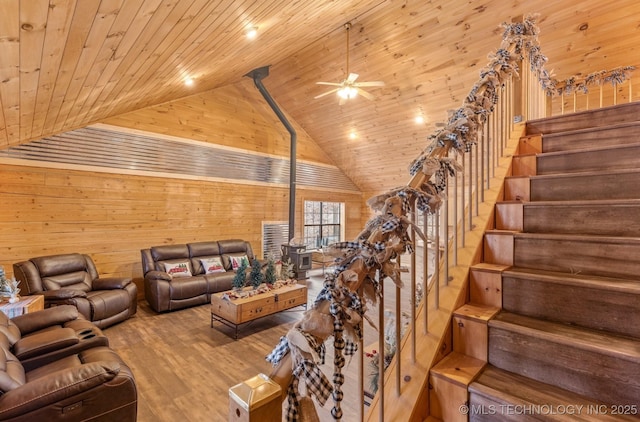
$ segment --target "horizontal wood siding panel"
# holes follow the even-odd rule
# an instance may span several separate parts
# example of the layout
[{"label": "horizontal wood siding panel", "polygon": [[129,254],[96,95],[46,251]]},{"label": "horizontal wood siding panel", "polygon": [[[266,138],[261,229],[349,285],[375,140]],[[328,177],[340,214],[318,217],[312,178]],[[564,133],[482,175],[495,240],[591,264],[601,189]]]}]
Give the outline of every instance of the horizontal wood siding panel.
[{"label": "horizontal wood siding panel", "polygon": [[[87,253],[93,257],[101,274],[133,277],[141,288],[140,249],[156,245],[233,238],[241,238],[251,242],[256,254],[262,256],[262,221],[286,221],[288,217],[288,188],[257,186],[228,183],[97,173],[58,169],[4,165],[0,170],[0,197],[4,205],[0,210],[0,263],[10,275],[13,263],[36,256],[74,252]],[[314,189],[310,190],[299,188],[296,197],[296,226],[301,229],[303,200],[332,200],[346,203],[346,237],[353,239],[362,228],[360,215],[362,195]]]}]

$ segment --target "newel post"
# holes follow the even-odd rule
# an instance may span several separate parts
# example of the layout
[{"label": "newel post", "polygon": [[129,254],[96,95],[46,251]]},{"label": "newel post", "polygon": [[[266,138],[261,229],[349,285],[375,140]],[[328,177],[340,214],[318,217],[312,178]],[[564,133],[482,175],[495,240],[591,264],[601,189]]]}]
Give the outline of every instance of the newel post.
[{"label": "newel post", "polygon": [[249,422],[278,421],[282,421],[282,390],[279,384],[270,379],[266,374],[260,374],[234,386],[229,389],[229,422]]}]

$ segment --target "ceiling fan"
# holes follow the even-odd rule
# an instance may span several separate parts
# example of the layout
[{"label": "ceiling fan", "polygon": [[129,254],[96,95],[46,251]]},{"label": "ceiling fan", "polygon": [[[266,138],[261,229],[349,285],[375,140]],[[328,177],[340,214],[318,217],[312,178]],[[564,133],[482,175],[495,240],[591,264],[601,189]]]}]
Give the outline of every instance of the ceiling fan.
[{"label": "ceiling fan", "polygon": [[344,25],[347,34],[346,41],[347,52],[346,57],[346,70],[347,78],[338,83],[330,82],[316,82],[317,85],[324,85],[335,86],[335,88],[314,97],[315,99],[323,97],[332,93],[336,92],[340,99],[339,102],[340,106],[348,99],[354,98],[359,94],[372,101],[375,97],[361,88],[364,87],[376,87],[385,85],[383,81],[355,82],[359,75],[355,73],[350,73],[349,68],[349,34],[351,27],[351,23],[347,23]]}]

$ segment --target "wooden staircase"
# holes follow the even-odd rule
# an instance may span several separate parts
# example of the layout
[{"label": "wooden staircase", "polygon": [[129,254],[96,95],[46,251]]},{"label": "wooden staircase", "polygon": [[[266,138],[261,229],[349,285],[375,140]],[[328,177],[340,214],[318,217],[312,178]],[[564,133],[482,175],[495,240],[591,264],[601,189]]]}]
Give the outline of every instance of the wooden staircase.
[{"label": "wooden staircase", "polygon": [[[456,346],[457,320],[453,320],[453,352],[431,370],[430,416],[436,420],[506,421],[511,420],[575,420],[594,421],[640,420],[640,182],[640,102],[527,123],[527,136],[521,139],[518,155],[513,160],[513,175],[505,180],[504,200],[495,207],[495,229],[485,233],[484,263],[471,268],[469,280],[470,304],[476,315],[488,315],[484,324],[478,324],[476,333],[463,337],[464,347]],[[447,382],[465,391],[454,395],[441,387]],[[466,344],[474,339],[480,343],[473,346]],[[484,361],[481,351],[486,346]],[[473,350],[470,356],[463,350]]]}]

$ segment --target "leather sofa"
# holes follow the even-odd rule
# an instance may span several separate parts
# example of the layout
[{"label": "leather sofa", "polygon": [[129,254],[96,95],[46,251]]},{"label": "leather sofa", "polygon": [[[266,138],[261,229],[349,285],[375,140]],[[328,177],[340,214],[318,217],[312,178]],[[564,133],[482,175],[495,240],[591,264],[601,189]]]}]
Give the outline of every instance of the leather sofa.
[{"label": "leather sofa", "polygon": [[135,422],[137,417],[137,389],[132,372],[115,351],[108,347],[108,340],[97,327],[82,317],[72,305],[65,305],[19,316],[11,320],[0,315],[0,421],[105,421]]},{"label": "leather sofa", "polygon": [[[156,246],[141,250],[142,266],[144,277],[145,297],[151,308],[157,312],[171,311],[201,304],[210,303],[211,294],[231,289],[236,267],[245,256],[250,265],[255,258],[250,242],[238,239],[210,241],[182,244]],[[204,265],[213,262],[220,262],[218,270],[206,271],[215,266]]]},{"label": "leather sofa", "polygon": [[20,283],[21,293],[43,295],[45,300],[45,307],[67,304],[74,305],[83,316],[100,328],[104,328],[125,320],[135,314],[137,310],[137,287],[130,278],[114,277],[99,277],[95,264],[88,255],[73,253],[38,257],[25,261],[13,264],[14,276]]}]

